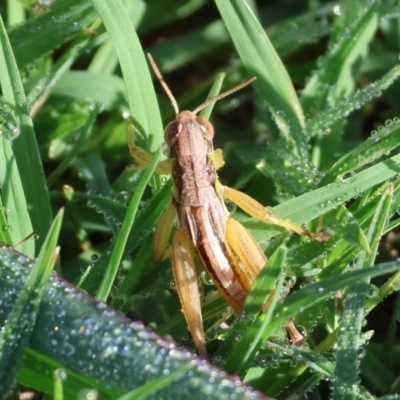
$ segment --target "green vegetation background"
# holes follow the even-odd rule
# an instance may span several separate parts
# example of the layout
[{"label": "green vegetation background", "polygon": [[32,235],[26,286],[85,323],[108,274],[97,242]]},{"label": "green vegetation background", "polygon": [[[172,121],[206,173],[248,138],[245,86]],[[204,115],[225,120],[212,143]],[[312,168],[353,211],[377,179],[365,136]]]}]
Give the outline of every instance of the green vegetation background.
[{"label": "green vegetation background", "polygon": [[[399,86],[400,4],[394,0],[291,1],[159,0],[98,0],[10,1],[0,5],[2,21],[0,28],[0,241],[16,248],[2,247],[0,254],[0,398],[18,398],[22,383],[46,394],[47,398],[126,398],[262,398],[262,394],[279,399],[348,399],[397,398],[400,367],[398,329],[399,307],[399,187],[400,157]],[[226,90],[252,76],[258,77],[253,85],[217,103],[210,118],[215,128],[215,147],[223,149],[226,163],[219,175],[222,183],[246,192],[284,218],[327,233],[331,240],[323,244],[298,237],[253,219],[232,207],[232,214],[247,227],[270,259],[253,287],[242,313],[236,320],[216,294],[212,282],[203,272],[200,276],[204,290],[203,314],[210,362],[243,379],[261,393],[254,392],[185,351],[176,350],[138,324],[130,325],[121,315],[96,304],[55,277],[45,285],[51,269],[92,296],[145,323],[170,340],[193,350],[172,280],[170,260],[157,264],[152,258],[152,231],[170,199],[169,177],[152,175],[157,160],[162,157],[163,127],[174,118],[173,109],[156,81],[154,88],[145,55],[151,52],[182,109],[194,109],[211,93]],[[156,154],[152,165],[145,171],[133,167],[126,140],[127,116],[133,117],[137,144]],[[304,346],[290,346],[281,327],[291,318],[307,336]],[[268,312],[259,316],[260,307],[275,287],[277,293]]]}]

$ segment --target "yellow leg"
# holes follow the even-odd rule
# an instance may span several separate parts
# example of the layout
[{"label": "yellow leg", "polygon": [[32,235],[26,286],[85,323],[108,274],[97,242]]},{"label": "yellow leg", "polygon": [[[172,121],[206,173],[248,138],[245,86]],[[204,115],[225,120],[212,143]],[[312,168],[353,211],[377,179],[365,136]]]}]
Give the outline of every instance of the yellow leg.
[{"label": "yellow leg", "polygon": [[[267,259],[258,244],[249,232],[237,221],[230,217],[227,222],[226,240],[231,250],[240,261],[251,282],[255,280],[257,276],[266,263]],[[285,327],[291,343],[295,345],[300,345],[304,343],[305,338],[298,330],[293,322],[288,321]],[[273,290],[262,308],[262,312],[266,311],[274,294]]]},{"label": "yellow leg", "polygon": [[221,168],[225,163],[223,156],[222,150],[220,149],[215,149],[212,155],[208,157],[210,157],[211,158],[215,165],[215,169],[217,170]]},{"label": "yellow leg", "polygon": [[246,230],[242,224],[230,217],[227,222],[226,235],[226,240],[230,248],[235,255],[241,262],[250,281],[253,282],[265,264],[267,260],[263,252],[251,234]]},{"label": "yellow leg", "polygon": [[168,245],[174,219],[175,219],[177,214],[176,209],[172,204],[170,204],[159,219],[155,232],[153,240],[153,244],[154,260],[161,261],[166,259],[171,256],[171,249]]},{"label": "yellow leg", "polygon": [[309,236],[310,237],[321,242],[327,241],[329,239],[325,233],[314,233],[304,229],[300,226],[291,222],[290,220],[283,220],[273,215],[272,212],[267,209],[261,204],[249,196],[237,190],[227,187],[223,187],[222,190],[224,199],[232,201],[234,203],[244,211],[250,215],[264,222],[280,226],[297,233],[301,235]]},{"label": "yellow leg", "polygon": [[202,319],[200,296],[196,272],[194,257],[194,246],[186,234],[182,229],[178,229],[174,235],[173,244],[173,254],[172,259],[174,280],[184,315],[195,345],[200,355],[207,358],[205,338]]},{"label": "yellow leg", "polygon": [[[129,149],[130,153],[135,160],[141,168],[146,168],[149,164],[152,158],[152,155],[143,149],[137,146],[134,141],[135,134],[134,133],[134,125],[131,123],[128,124],[127,133]],[[168,160],[164,161],[160,161],[157,166],[155,172],[159,174],[167,175],[172,173],[171,162]]]}]

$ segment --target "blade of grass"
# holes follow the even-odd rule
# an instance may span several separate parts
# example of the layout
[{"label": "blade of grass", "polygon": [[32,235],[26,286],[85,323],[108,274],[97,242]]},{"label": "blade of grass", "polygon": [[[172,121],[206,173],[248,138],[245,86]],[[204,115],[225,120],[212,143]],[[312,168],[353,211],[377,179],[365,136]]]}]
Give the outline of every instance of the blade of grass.
[{"label": "blade of grass", "polygon": [[31,333],[35,325],[37,315],[43,294],[44,288],[49,278],[59,253],[59,248],[56,247],[64,213],[62,209],[56,216],[37,259],[11,311],[7,316],[7,321],[0,334],[0,393],[7,394],[13,385],[16,371],[22,361],[24,351],[29,342]]},{"label": "blade of grass", "polygon": [[119,232],[103,279],[96,297],[100,301],[106,301],[109,295],[121,262],[131,229],[134,222],[139,205],[145,189],[149,181],[155,170],[161,155],[161,147],[154,155],[151,162],[144,172],[131,199],[126,215]]},{"label": "blade of grass", "polygon": [[79,33],[96,19],[97,15],[89,0],[71,0],[62,2],[54,2],[55,7],[49,11],[30,19],[23,24],[18,26],[11,30],[10,35],[10,40],[18,66],[21,69],[34,62],[37,58],[45,55],[57,47],[66,42]]},{"label": "blade of grass", "polygon": [[107,30],[111,37],[115,45],[121,67],[126,89],[129,106],[135,123],[135,127],[137,131],[142,138],[149,137],[151,134],[153,139],[151,143],[150,149],[154,151],[160,146],[163,141],[163,128],[158,106],[148,67],[140,42],[127,13],[121,2],[117,2],[111,3],[106,0],[92,0],[93,4],[103,21]]},{"label": "blade of grass", "polygon": [[[327,212],[353,198],[357,198],[366,190],[372,187],[396,176],[400,171],[400,155],[396,155],[366,169],[351,177],[340,182],[331,183],[324,187],[307,193],[296,198],[292,199],[273,208],[273,212],[281,218],[285,218],[300,224],[311,220]],[[259,241],[266,240],[279,232],[273,228],[266,230],[266,225],[260,222],[254,220],[250,220],[245,223],[247,228],[251,229],[254,237]]]},{"label": "blade of grass", "polygon": [[119,400],[145,400],[151,395],[164,388],[174,380],[178,376],[181,374],[186,374],[190,368],[190,364],[186,364],[171,372],[167,375],[159,378],[157,378],[150,382],[145,384],[134,390],[117,399]]},{"label": "blade of grass", "polygon": [[[14,243],[18,242],[34,231],[38,236],[36,243],[39,249],[43,242],[52,220],[52,215],[48,193],[44,177],[44,173],[34,133],[32,120],[30,118],[23,87],[19,73],[1,16],[0,17],[0,78],[4,100],[15,114],[19,131],[19,137],[14,139],[12,149],[10,143],[3,142],[4,162],[2,173],[9,171],[8,177],[3,175],[3,185],[9,186],[6,194],[8,198],[2,200],[11,211],[9,216],[10,224],[16,232],[11,234]],[[34,256],[35,241],[27,241],[22,246],[22,250],[29,256]],[[25,172],[18,177],[18,170]],[[15,156],[16,166],[14,163]]]},{"label": "blade of grass", "polygon": [[[364,310],[364,305],[369,288],[370,277],[367,277],[354,283],[345,289],[344,300],[336,352],[335,379],[333,383],[333,399],[357,399],[359,391],[359,357],[361,341],[361,333],[363,322],[365,317]],[[386,191],[382,197],[376,211],[372,222],[368,231],[367,236],[372,252],[368,255],[364,251],[360,253],[355,266],[356,270],[360,270],[370,267],[374,264],[380,238],[385,226],[393,197],[393,185],[389,185]]]},{"label": "blade of grass", "polygon": [[267,101],[276,122],[287,142],[292,144],[295,151],[301,156],[304,152],[305,141],[303,132],[305,127],[304,115],[297,96],[288,74],[264,30],[245,1],[239,0],[226,1],[222,0],[215,0],[217,6],[243,63],[251,76],[257,76],[254,86],[262,98]]},{"label": "blade of grass", "polygon": [[[283,303],[276,306],[274,316],[270,323],[262,333],[261,338],[261,342],[265,342],[272,332],[286,320],[294,316],[299,312],[323,300],[331,295],[331,293],[366,278],[372,278],[381,275],[397,271],[400,267],[400,262],[390,262],[359,270],[348,272],[339,276],[333,276],[326,279],[322,282],[311,284],[300,290],[286,297]],[[248,330],[247,332],[242,335],[243,339],[237,345],[230,355],[225,366],[228,372],[241,375],[249,366],[255,354],[248,354],[248,344],[252,337],[254,332],[259,331],[263,325],[263,321],[266,317],[263,313]],[[247,354],[246,360],[242,357]]]},{"label": "blade of grass", "polygon": [[[142,323],[132,321],[101,303],[96,302],[86,294],[54,274],[48,282],[30,341],[31,348],[28,352],[34,351],[40,358],[41,374],[51,377],[51,372],[63,364],[66,371],[71,370],[81,382],[90,382],[87,387],[93,387],[93,382],[108,395],[105,399],[117,399],[116,393],[121,395],[157,378],[165,377],[169,372],[189,364],[191,369],[185,374],[179,374],[162,392],[164,397],[182,400],[189,398],[198,400],[213,396],[217,398],[250,398],[257,400],[266,398],[252,389],[241,384],[236,377],[230,377],[217,368],[196,357],[185,349],[179,349],[170,341],[162,338],[153,331],[144,327]],[[20,254],[3,245],[0,249],[0,294],[2,302],[0,313],[0,323],[3,323],[19,292],[29,271],[29,261],[22,260]],[[69,378],[63,384],[64,393],[69,393]],[[35,388],[35,382],[31,380],[30,384]]]}]

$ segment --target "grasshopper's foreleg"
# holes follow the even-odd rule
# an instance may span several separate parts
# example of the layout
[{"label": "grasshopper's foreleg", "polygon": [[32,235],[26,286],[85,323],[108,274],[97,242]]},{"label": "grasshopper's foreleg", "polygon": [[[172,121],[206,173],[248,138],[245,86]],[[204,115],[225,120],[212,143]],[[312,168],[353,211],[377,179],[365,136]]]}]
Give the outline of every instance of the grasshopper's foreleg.
[{"label": "grasshopper's foreleg", "polygon": [[[242,224],[230,217],[227,222],[226,235],[226,240],[232,253],[238,258],[246,274],[251,282],[254,282],[259,273],[268,260],[254,238],[246,229]],[[288,321],[285,328],[292,344],[299,345],[304,342],[304,337],[298,330],[293,322]],[[274,291],[272,291],[262,307],[261,311],[266,311],[272,298]]]},{"label": "grasshopper's foreleg", "polygon": [[[136,146],[134,139],[135,138],[134,125],[130,122],[127,129],[127,136],[130,154],[133,157],[140,168],[146,168],[149,164],[152,158],[152,155],[140,147]],[[166,160],[164,161],[160,161],[157,166],[155,172],[159,174],[163,174],[166,175],[171,174],[172,169],[170,160]]]},{"label": "grasshopper's foreleg", "polygon": [[213,153],[208,157],[214,162],[215,168],[217,170],[224,166],[225,162],[223,157],[223,153],[221,149],[215,149]]},{"label": "grasshopper's foreleg", "polygon": [[207,358],[205,337],[202,320],[200,296],[197,278],[194,256],[195,249],[191,241],[182,229],[178,229],[174,235],[173,244],[172,260],[174,280],[184,315],[195,345],[200,355]]},{"label": "grasshopper's foreleg", "polygon": [[262,221],[282,227],[304,236],[308,236],[318,241],[323,242],[327,241],[330,238],[324,233],[314,233],[304,229],[301,226],[294,223],[289,220],[280,219],[258,202],[251,197],[237,190],[227,187],[222,187],[223,198],[231,201],[248,214]]}]

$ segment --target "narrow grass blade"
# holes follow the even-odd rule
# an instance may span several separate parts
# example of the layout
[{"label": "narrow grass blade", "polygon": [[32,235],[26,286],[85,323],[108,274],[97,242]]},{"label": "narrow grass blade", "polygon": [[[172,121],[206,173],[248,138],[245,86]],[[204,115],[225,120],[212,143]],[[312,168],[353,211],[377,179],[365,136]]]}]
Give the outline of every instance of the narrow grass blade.
[{"label": "narrow grass blade", "polygon": [[[270,323],[263,331],[261,335],[261,341],[265,341],[276,328],[282,324],[289,318],[293,317],[299,312],[327,298],[333,292],[355,283],[363,279],[372,278],[381,275],[397,271],[400,267],[400,262],[392,262],[390,263],[382,264],[360,270],[348,272],[339,276],[333,276],[326,279],[324,281],[309,285],[302,289],[286,297],[283,303],[277,305],[272,319]],[[248,354],[248,341],[254,332],[258,332],[262,329],[264,320],[266,317],[263,313],[248,330],[241,341],[237,345],[230,355],[226,364],[226,368],[229,372],[241,374],[248,368],[254,355]],[[246,363],[243,363],[243,358],[246,353]]]},{"label": "narrow grass blade", "polygon": [[138,388],[117,399],[119,400],[145,400],[151,395],[164,388],[174,380],[178,376],[181,374],[186,374],[190,369],[190,364],[186,364],[167,375],[159,378],[157,378],[150,382],[145,384]]},{"label": "narrow grass blade", "polygon": [[[365,317],[364,312],[364,305],[369,288],[370,276],[358,281],[346,288],[345,293],[336,353],[335,379],[333,383],[333,399],[337,400],[345,398],[348,399],[357,399],[359,391],[359,359],[360,347],[362,343],[361,336],[362,325]],[[375,259],[379,241],[385,226],[393,197],[393,185],[389,185],[386,191],[382,197],[376,211],[372,222],[369,228],[367,236],[371,247],[374,250],[368,256],[365,252],[361,252],[354,267],[359,270],[373,266]]]},{"label": "narrow grass blade", "polygon": [[91,133],[95,120],[101,108],[100,104],[96,102],[93,105],[90,110],[90,112],[85,125],[81,130],[80,134],[70,151],[63,159],[60,163],[47,179],[49,186],[51,186],[66,169],[74,158],[82,149],[86,141],[89,137]]},{"label": "narrow grass blade", "polygon": [[[153,228],[170,201],[171,183],[167,183],[162,188],[153,198],[145,209],[140,214],[135,221],[133,228],[130,234],[124,256],[125,257],[142,244],[143,238],[143,232],[151,230]],[[89,293],[94,295],[98,290],[100,283],[104,276],[114,244],[109,246],[109,247],[92,266],[87,269],[85,274],[82,277],[78,285],[80,287]],[[120,217],[126,215],[126,206],[123,215],[119,210],[116,212],[111,209],[111,216],[122,223],[123,219]],[[91,201],[91,196],[88,200]]]},{"label": "narrow grass blade", "polygon": [[317,115],[307,122],[307,132],[313,137],[320,129],[324,134],[334,122],[346,118],[352,111],[360,109],[365,103],[381,96],[382,92],[390,87],[400,75],[400,67],[398,64],[380,79],[358,90],[347,98],[341,100],[332,107],[319,112]]},{"label": "narrow grass blade", "polygon": [[254,86],[261,96],[268,104],[281,133],[285,137],[287,142],[293,145],[298,155],[304,154],[304,148],[305,144],[303,132],[305,125],[304,116],[297,96],[288,74],[265,32],[248,5],[242,0],[225,1],[221,0],[215,0],[218,8],[242,61],[250,76],[257,76]]},{"label": "narrow grass blade", "polygon": [[144,172],[131,199],[125,218],[123,222],[117,238],[103,279],[96,297],[101,301],[106,301],[109,295],[119,267],[129,235],[131,231],[140,202],[145,189],[149,181],[155,170],[161,155],[161,147],[160,149],[155,153],[151,162]]},{"label": "narrow grass blade", "polygon": [[[14,382],[15,374],[22,361],[23,353],[30,339],[31,333],[34,327],[37,315],[43,294],[43,290],[49,278],[59,253],[59,249],[56,245],[61,226],[63,215],[63,209],[57,215],[40,252],[39,256],[34,265],[12,308],[7,316],[6,322],[0,334],[0,393],[5,394],[10,390]],[[8,264],[4,264],[6,259],[2,259],[2,267],[5,268]]]},{"label": "narrow grass blade", "polygon": [[303,91],[301,100],[306,115],[312,115],[313,112],[323,109],[328,105],[328,99],[331,95],[331,100],[343,97],[343,91],[347,96],[349,89],[344,86],[349,84],[348,80],[348,76],[351,72],[351,67],[364,51],[376,31],[378,19],[377,12],[378,1],[373,0],[369,6],[364,8],[358,19],[349,26],[344,27],[342,34],[339,38],[336,43],[331,43],[327,53],[324,57],[318,64],[318,68]]},{"label": "narrow grass blade", "polygon": [[[97,16],[89,0],[68,0],[61,2],[54,2],[51,10],[28,20],[24,24],[14,27],[9,34],[11,43],[19,69],[23,69],[38,58],[47,54],[72,38],[95,20]],[[46,27],[45,30],[40,28]]]},{"label": "narrow grass blade", "polygon": [[[19,136],[14,139],[12,148],[19,171],[25,171],[20,175],[23,191],[19,188],[18,179],[14,171],[14,175],[16,179],[15,188],[18,201],[13,204],[9,203],[7,207],[18,214],[18,224],[24,236],[18,238],[18,242],[33,231],[29,221],[31,219],[33,228],[38,237],[36,244],[40,248],[51,225],[52,215],[49,196],[44,176],[41,159],[39,153],[32,122],[29,113],[23,87],[16,62],[2,21],[0,16],[0,78],[5,102],[11,107],[17,119],[19,132]],[[22,245],[28,250],[27,255],[32,255],[34,249],[32,240]],[[8,157],[12,156],[9,152]]]},{"label": "narrow grass blade", "polygon": [[155,94],[146,60],[139,40],[127,13],[121,2],[117,2],[111,3],[106,0],[92,0],[93,4],[103,21],[115,45],[124,78],[129,106],[135,123],[135,127],[137,131],[142,138],[152,136],[151,146],[149,146],[151,150],[157,149],[163,141],[163,127]]},{"label": "narrow grass blade", "polygon": [[[350,199],[359,197],[364,191],[372,187],[396,176],[400,171],[400,156],[396,155],[366,169],[351,177],[340,182],[330,183],[324,187],[305,194],[281,204],[273,208],[274,213],[281,218],[287,218],[294,222],[301,224],[317,217],[337,207]],[[259,241],[264,240],[279,232],[275,229],[266,231],[266,225],[252,220],[245,223],[246,227],[253,230],[253,235]]]}]

